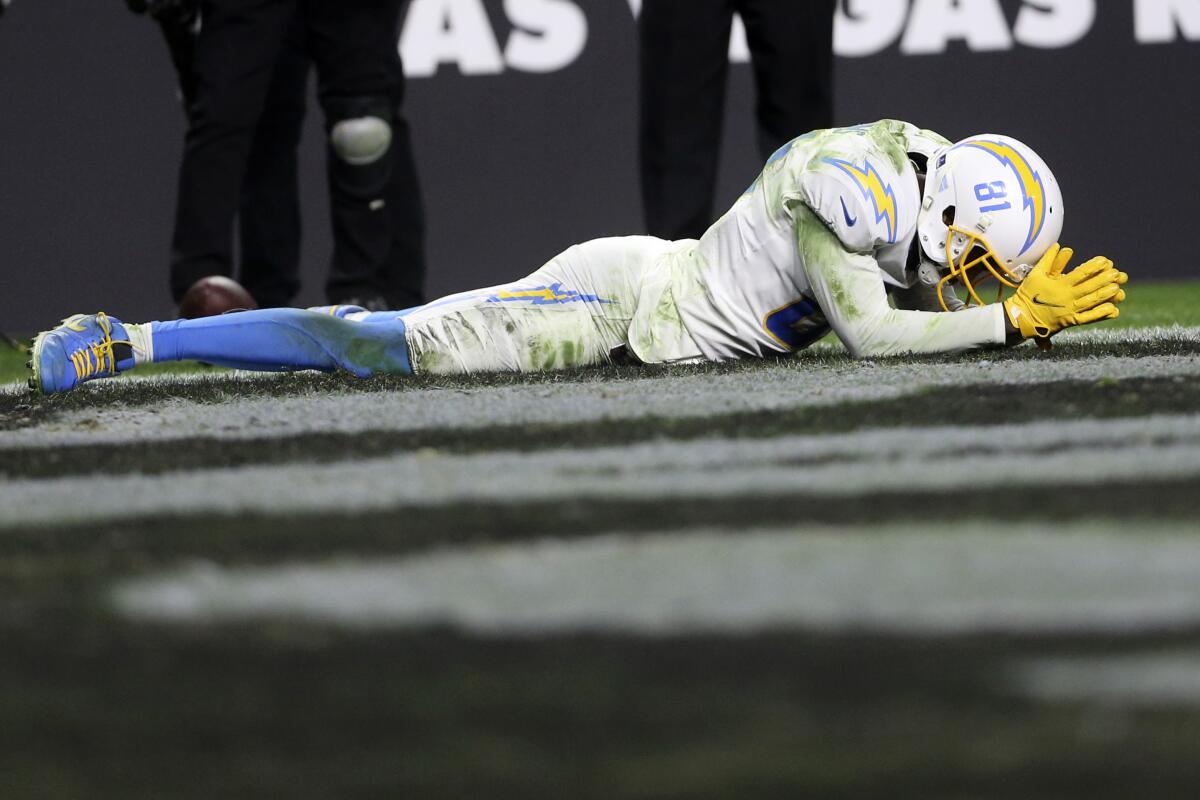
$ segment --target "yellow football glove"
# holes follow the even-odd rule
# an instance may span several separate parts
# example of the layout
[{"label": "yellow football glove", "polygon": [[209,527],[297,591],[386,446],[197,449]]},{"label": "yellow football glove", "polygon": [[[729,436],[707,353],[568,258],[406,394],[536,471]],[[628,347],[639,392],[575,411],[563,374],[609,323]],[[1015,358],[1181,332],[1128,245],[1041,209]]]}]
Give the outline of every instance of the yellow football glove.
[{"label": "yellow football glove", "polygon": [[1065,328],[1118,317],[1119,313],[1117,306],[1127,296],[1120,287],[1128,281],[1127,274],[1116,269],[1110,259],[1096,257],[1063,274],[1073,255],[1073,250],[1055,245],[1051,246],[1017,288],[1015,294],[1003,303],[1009,322],[1026,338],[1046,339]]}]

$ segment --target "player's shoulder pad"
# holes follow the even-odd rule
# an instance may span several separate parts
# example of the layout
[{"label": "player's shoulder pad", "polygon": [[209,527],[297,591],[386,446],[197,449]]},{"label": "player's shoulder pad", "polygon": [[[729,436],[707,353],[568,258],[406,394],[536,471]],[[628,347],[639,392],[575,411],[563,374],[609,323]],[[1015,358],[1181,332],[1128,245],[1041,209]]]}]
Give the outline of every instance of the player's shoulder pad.
[{"label": "player's shoulder pad", "polygon": [[865,138],[848,135],[834,147],[824,147],[809,160],[800,179],[801,198],[808,207],[821,218],[850,251],[869,252],[904,241],[915,227],[920,201],[915,171],[901,150],[899,155],[886,153]]}]

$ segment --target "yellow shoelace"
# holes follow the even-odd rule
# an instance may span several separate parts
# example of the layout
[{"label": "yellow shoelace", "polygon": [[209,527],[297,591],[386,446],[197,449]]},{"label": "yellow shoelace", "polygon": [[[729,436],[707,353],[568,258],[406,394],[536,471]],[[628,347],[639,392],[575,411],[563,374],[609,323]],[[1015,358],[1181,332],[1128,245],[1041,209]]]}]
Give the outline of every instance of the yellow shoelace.
[{"label": "yellow shoelace", "polygon": [[[97,323],[104,332],[104,338],[68,355],[79,380],[85,380],[102,370],[109,374],[116,374],[117,370],[113,349],[114,343],[111,337],[112,326],[104,312],[97,312],[96,317]],[[72,317],[62,323],[69,329],[82,332],[85,328],[76,326],[76,321],[81,317]]]}]

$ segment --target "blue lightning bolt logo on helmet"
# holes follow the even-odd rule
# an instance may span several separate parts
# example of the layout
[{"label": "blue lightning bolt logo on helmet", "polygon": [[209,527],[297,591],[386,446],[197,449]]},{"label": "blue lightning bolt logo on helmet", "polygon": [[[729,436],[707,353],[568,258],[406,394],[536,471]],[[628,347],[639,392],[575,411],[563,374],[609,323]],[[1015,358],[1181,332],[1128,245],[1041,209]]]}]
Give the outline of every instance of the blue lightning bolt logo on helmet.
[{"label": "blue lightning bolt logo on helmet", "polygon": [[956,146],[977,148],[989,153],[1012,170],[1017,178],[1023,197],[1023,208],[1029,212],[1029,229],[1019,255],[1024,254],[1038,237],[1045,223],[1047,206],[1045,189],[1041,176],[1029,163],[1022,154],[1008,143],[979,139],[965,141]]},{"label": "blue lightning bolt logo on helmet", "polygon": [[896,199],[891,185],[884,182],[879,173],[869,160],[864,160],[864,164],[861,168],[846,160],[826,157],[823,161],[836,167],[851,178],[863,196],[864,200],[869,200],[873,207],[876,221],[885,222],[888,235],[888,243],[895,243],[897,234],[897,212]]},{"label": "blue lightning bolt logo on helmet", "polygon": [[1015,289],[1039,258],[1057,241],[1063,227],[1064,211],[1061,190],[1051,170],[1035,151],[1012,137],[995,134],[977,134],[935,154],[930,163],[916,230],[923,253],[935,264],[944,265],[941,287],[952,281],[967,291],[971,304],[985,304],[975,287],[994,278],[998,300],[1006,289]]}]

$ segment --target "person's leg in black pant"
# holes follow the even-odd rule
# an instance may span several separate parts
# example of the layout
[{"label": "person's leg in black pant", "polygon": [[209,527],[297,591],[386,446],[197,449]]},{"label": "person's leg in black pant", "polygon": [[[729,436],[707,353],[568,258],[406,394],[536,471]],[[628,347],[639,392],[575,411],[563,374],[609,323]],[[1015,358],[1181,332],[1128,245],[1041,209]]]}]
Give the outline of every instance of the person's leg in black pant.
[{"label": "person's leg in black pant", "polygon": [[273,75],[281,44],[293,14],[296,0],[203,0],[201,7],[203,23],[197,43],[195,69],[197,98],[191,110],[180,173],[175,229],[172,246],[171,289],[176,302],[193,282],[206,275],[229,274],[232,224],[238,209],[253,137]]},{"label": "person's leg in black pant", "polygon": [[191,110],[197,95],[195,68],[196,30],[198,7],[185,3],[181,3],[156,16],[155,20],[166,42],[171,60],[177,74],[179,94],[185,114],[190,118]]},{"label": "person's leg in black pant", "polygon": [[392,247],[392,216],[387,204],[393,163],[394,121],[399,78],[397,34],[400,0],[301,0],[305,15],[310,53],[317,66],[319,93],[330,142],[328,168],[335,245],[327,288],[328,301],[334,303],[371,298],[385,306],[379,272]]},{"label": "person's leg in black pant", "polygon": [[392,220],[391,246],[379,273],[379,284],[389,309],[413,307],[425,303],[424,288],[425,262],[424,235],[424,214],[416,165],[412,149],[410,129],[402,111],[405,80],[400,59],[394,61],[397,79],[397,90],[393,120],[392,159],[392,172],[387,192],[387,203]]},{"label": "person's leg in black pant", "polygon": [[424,282],[426,268],[424,240],[424,215],[415,160],[413,155],[409,125],[398,109],[393,121],[392,153],[393,157],[392,172],[386,196],[392,224],[391,246],[380,271],[378,281],[388,308],[399,309],[414,307],[425,303]]},{"label": "person's leg in black pant", "polygon": [[306,52],[303,19],[296,13],[281,49],[262,115],[256,128],[243,189],[239,215],[241,254],[240,281],[262,308],[289,305],[300,287],[300,250],[301,228],[297,150],[302,136],[310,61]]},{"label": "person's leg in black pant", "polygon": [[753,64],[757,93],[758,142],[764,160],[783,144],[808,131],[833,125],[833,20],[836,3],[832,0],[737,0],[737,6],[745,24]]},{"label": "person's leg in black pant", "polygon": [[728,50],[733,11],[732,0],[645,0],[639,20],[640,84],[640,158],[642,193],[647,231],[652,235],[668,239],[697,238],[710,226],[718,165],[728,63]]}]

